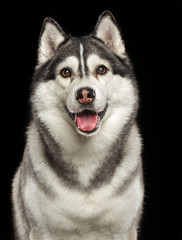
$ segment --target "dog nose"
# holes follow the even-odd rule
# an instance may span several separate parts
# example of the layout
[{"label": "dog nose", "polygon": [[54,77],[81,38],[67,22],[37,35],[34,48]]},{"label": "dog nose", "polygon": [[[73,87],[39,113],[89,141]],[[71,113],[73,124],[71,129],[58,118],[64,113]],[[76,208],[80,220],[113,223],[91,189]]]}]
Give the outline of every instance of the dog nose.
[{"label": "dog nose", "polygon": [[78,90],[76,94],[76,100],[81,104],[85,104],[92,103],[94,101],[95,97],[95,91],[93,89],[89,88],[82,88]]}]

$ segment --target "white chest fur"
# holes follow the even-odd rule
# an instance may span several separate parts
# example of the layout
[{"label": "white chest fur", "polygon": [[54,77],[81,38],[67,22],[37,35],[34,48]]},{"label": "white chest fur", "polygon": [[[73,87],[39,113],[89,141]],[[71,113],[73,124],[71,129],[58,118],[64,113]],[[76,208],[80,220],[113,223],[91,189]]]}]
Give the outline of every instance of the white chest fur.
[{"label": "white chest fur", "polygon": [[[56,193],[54,196],[47,196],[45,192],[40,190],[33,178],[30,177],[29,181],[27,181],[26,191],[25,193],[27,206],[31,209],[35,219],[37,219],[40,224],[39,229],[43,229],[44,235],[44,240],[53,239],[60,239],[60,235],[62,236],[61,240],[68,239],[76,239],[75,237],[78,233],[78,239],[82,239],[81,236],[85,239],[86,234],[90,234],[87,239],[96,239],[92,235],[97,234],[101,236],[97,239],[111,239],[109,236],[116,233],[117,234],[126,232],[130,226],[132,219],[136,218],[137,211],[140,207],[143,196],[143,192],[140,181],[140,175],[136,176],[128,189],[121,194],[118,191],[127,178],[137,166],[140,153],[140,141],[133,141],[139,136],[135,127],[134,127],[128,142],[127,149],[128,153],[125,158],[117,168],[114,176],[109,183],[104,185],[100,188],[87,192],[86,191],[70,189],[63,184],[61,184],[54,171],[47,167],[44,162],[44,158],[40,146],[39,137],[35,133],[35,129],[33,134],[29,136],[34,136],[34,139],[29,139],[31,142],[32,151],[30,150],[34,164],[36,164],[37,171],[39,171],[47,185]],[[79,178],[80,182],[85,182],[85,186],[88,184],[90,177],[99,164],[98,158],[95,159],[95,163],[88,160],[87,165],[83,164],[83,154],[77,154],[74,159],[79,167]],[[74,238],[69,237],[73,234]]]},{"label": "white chest fur", "polygon": [[[31,183],[31,188],[34,189],[34,193],[31,198],[29,194],[29,203],[32,210],[33,208],[33,213],[40,224],[40,228],[43,232],[47,240],[50,239],[60,239],[59,235],[63,237],[62,239],[67,239],[67,237],[73,234],[75,236],[76,232],[80,236],[86,236],[86,234],[90,234],[91,236],[97,233],[109,237],[116,233],[120,233],[124,234],[130,226],[132,219],[136,218],[136,213],[140,205],[142,198],[141,189],[139,179],[136,179],[127,191],[121,196],[114,191],[111,187],[106,187],[102,189],[91,192],[91,194],[72,191],[61,187],[59,194],[54,199],[48,198],[38,189]],[[107,239],[106,237],[99,239]],[[77,239],[82,239],[81,237]]]}]

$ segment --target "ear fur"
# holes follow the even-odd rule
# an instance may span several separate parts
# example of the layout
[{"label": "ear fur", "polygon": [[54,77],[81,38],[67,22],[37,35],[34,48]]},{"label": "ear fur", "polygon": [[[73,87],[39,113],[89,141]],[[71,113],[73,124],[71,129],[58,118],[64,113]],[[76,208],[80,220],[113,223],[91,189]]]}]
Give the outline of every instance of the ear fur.
[{"label": "ear fur", "polygon": [[94,34],[95,36],[96,37],[102,40],[107,46],[113,52],[121,57],[125,54],[125,47],[121,36],[120,31],[114,17],[113,16],[110,11],[104,11],[100,16],[95,28]]},{"label": "ear fur", "polygon": [[38,64],[42,64],[51,58],[55,53],[59,45],[65,40],[66,36],[66,35],[56,21],[51,18],[46,18],[43,23],[41,33],[39,39],[38,61]]}]

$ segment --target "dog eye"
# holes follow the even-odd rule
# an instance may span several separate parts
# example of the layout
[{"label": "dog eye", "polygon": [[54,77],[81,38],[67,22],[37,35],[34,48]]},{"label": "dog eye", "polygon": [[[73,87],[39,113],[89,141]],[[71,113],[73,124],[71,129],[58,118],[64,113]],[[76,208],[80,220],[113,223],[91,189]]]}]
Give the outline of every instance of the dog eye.
[{"label": "dog eye", "polygon": [[107,73],[107,68],[103,65],[101,65],[97,67],[96,70],[96,74],[98,74],[102,75]]},{"label": "dog eye", "polygon": [[65,78],[70,77],[71,77],[71,71],[69,69],[65,68],[64,68],[60,71],[60,75]]}]

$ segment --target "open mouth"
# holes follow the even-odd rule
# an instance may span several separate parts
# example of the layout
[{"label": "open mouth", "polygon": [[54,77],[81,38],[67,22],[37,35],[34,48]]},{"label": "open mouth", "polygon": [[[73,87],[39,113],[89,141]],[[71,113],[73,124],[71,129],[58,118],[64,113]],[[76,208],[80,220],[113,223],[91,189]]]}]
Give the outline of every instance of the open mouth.
[{"label": "open mouth", "polygon": [[108,105],[109,104],[106,104],[103,110],[97,112],[93,110],[86,109],[77,113],[70,112],[66,106],[66,109],[69,115],[74,121],[75,122],[78,129],[80,131],[83,133],[88,134],[95,132],[99,127],[99,124],[102,119],[104,116],[106,112]]}]

